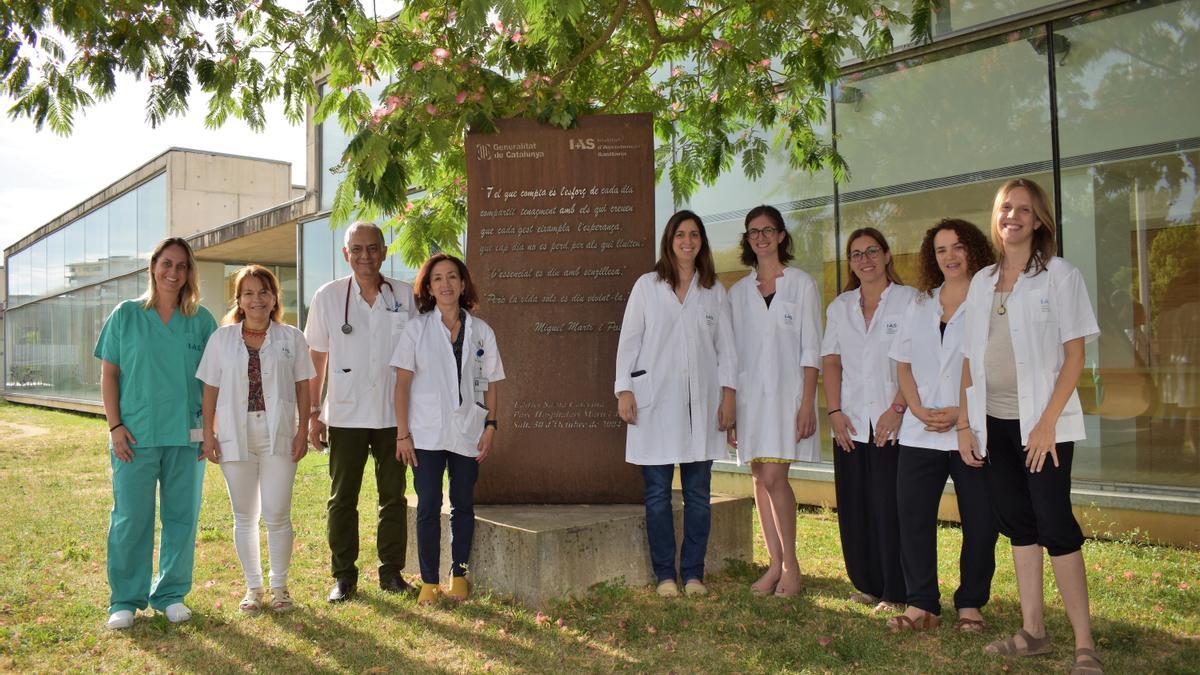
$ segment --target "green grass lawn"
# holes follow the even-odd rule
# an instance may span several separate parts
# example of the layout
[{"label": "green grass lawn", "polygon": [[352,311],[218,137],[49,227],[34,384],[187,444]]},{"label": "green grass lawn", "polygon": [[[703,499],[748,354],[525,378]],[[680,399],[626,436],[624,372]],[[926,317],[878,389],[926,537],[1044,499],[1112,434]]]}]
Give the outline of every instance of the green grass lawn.
[{"label": "green grass lawn", "polygon": [[[890,634],[868,609],[844,600],[852,590],[843,573],[835,519],[829,512],[805,512],[799,518],[799,554],[805,576],[805,593],[788,600],[753,598],[748,589],[766,559],[760,544],[754,566],[742,565],[710,578],[710,597],[660,601],[650,588],[597,587],[587,598],[562,602],[541,614],[500,598],[480,596],[460,606],[416,607],[414,594],[397,598],[378,591],[373,568],[364,573],[357,602],[332,608],[323,601],[330,582],[325,539],[326,457],[312,454],[303,461],[297,480],[294,511],[296,546],[289,585],[300,608],[286,615],[243,616],[236,607],[245,589],[231,541],[232,521],[221,473],[208,467],[193,590],[188,597],[194,620],[178,627],[142,613],[131,631],[106,632],[105,535],[112,494],[102,419],[0,404],[0,529],[0,670],[26,671],[327,672],[558,672],[626,670],[668,672],[1065,672],[1071,660],[1070,631],[1047,564],[1048,627],[1056,643],[1053,656],[1009,663],[980,653],[982,644],[1019,628],[1020,617],[1007,543],[997,545],[999,566],[986,616],[991,624],[984,635],[961,635],[946,627],[928,634]],[[1200,552],[1117,541],[1089,541],[1085,546],[1096,634],[1109,673],[1200,672]],[[942,594],[949,599],[955,587],[960,530],[948,526],[940,531]],[[372,568],[374,492],[364,487],[362,563]]]}]

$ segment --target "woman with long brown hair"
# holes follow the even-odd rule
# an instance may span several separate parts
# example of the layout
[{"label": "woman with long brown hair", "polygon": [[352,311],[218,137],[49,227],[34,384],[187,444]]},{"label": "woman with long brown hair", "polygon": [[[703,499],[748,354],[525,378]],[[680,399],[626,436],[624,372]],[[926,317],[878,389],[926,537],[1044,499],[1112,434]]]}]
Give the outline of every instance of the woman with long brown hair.
[{"label": "woman with long brown hair", "polygon": [[671,489],[675,464],[679,465],[684,505],[683,540],[679,558],[679,574],[689,595],[704,595],[704,564],[710,525],[711,462],[725,455],[725,433],[735,418],[736,359],[726,292],[717,281],[710,246],[700,217],[685,209],[674,214],[667,222],[660,244],[660,258],[654,270],[641,276],[634,285],[626,306],[617,350],[615,386],[619,415],[627,425],[626,461],[642,468],[648,542],[660,597],[678,596]]},{"label": "woman with long brown hair", "polygon": [[[181,237],[162,240],[151,255],[148,272],[148,289],[142,297],[119,303],[105,322],[94,353],[101,361],[101,392],[109,432],[114,502],[108,531],[109,629],[130,629],[136,612],[149,606],[165,614],[171,623],[189,620],[192,611],[182,602],[191,588],[196,533],[204,471],[199,451],[201,388],[194,376],[203,350],[217,323],[201,304],[195,262],[190,246]],[[159,548],[159,573],[153,577],[156,494],[162,527]]]},{"label": "woman with long brown hair", "polygon": [[847,573],[856,590],[851,600],[875,606],[877,611],[894,610],[907,599],[900,559],[896,510],[896,481],[897,453],[893,447],[905,408],[889,352],[900,330],[907,307],[917,291],[902,284],[894,268],[888,242],[880,231],[869,227],[856,230],[847,238],[848,279],[844,292],[829,304],[822,350],[827,412],[835,441],[834,462],[839,529]]},{"label": "woman with long brown hair", "polygon": [[[309,379],[316,373],[302,331],[284,323],[278,280],[268,268],[249,264],[236,272],[232,307],[224,318],[224,326],[211,337],[195,376],[204,382],[203,415],[204,420],[203,449],[205,457],[222,468],[233,512],[233,541],[248,589],[239,607],[250,614],[267,606],[278,613],[294,608],[287,584],[293,541],[291,515],[292,491],[298,463],[307,454],[308,442]],[[258,528],[260,514],[266,525],[270,566],[270,599],[263,586]]]}]

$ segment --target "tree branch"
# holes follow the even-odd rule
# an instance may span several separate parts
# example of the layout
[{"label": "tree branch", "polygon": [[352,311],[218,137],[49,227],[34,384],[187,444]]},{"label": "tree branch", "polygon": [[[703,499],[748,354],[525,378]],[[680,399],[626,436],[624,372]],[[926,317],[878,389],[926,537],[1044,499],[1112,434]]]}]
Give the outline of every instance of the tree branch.
[{"label": "tree branch", "polygon": [[589,44],[574,57],[571,62],[558,71],[551,79],[551,86],[557,86],[569,73],[573,71],[601,47],[610,40],[617,27],[622,19],[628,5],[628,0],[619,0],[609,23],[602,35]]}]

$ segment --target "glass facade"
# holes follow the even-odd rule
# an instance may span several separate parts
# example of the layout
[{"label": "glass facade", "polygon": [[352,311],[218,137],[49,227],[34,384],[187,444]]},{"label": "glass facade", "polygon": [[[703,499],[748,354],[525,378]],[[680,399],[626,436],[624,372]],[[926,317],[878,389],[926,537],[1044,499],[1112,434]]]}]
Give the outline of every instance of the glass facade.
[{"label": "glass facade", "polygon": [[6,340],[6,387],[11,394],[34,394],[99,402],[99,362],[91,355],[103,321],[119,301],[140,295],[146,286],[145,269],[154,246],[166,236],[166,174],[160,174],[17,252],[7,259],[8,302],[4,325]]},{"label": "glass facade", "polygon": [[105,319],[119,301],[137,296],[144,290],[146,281],[144,271],[61,294],[6,311],[4,324],[7,334],[7,393],[19,395],[32,394],[86,400],[99,402],[100,362],[92,356],[98,335]]},{"label": "glass facade", "polygon": [[104,281],[145,267],[155,245],[166,236],[166,176],[162,174],[110,201],[7,258],[8,280],[8,306],[12,308],[68,290]]},{"label": "glass facade", "polygon": [[[745,212],[758,203],[771,203],[783,211],[798,249],[794,264],[818,278],[826,304],[837,294],[844,272],[844,236],[857,227],[871,225],[886,233],[902,278],[916,279],[915,257],[924,231],[942,217],[961,217],[987,229],[994,190],[1012,176],[1032,177],[1061,202],[1060,235],[1063,256],[1083,272],[1103,335],[1088,347],[1085,371],[1078,385],[1088,422],[1088,439],[1077,446],[1074,475],[1078,480],[1200,489],[1200,113],[1200,0],[1131,2],[848,73],[830,92],[833,136],[851,168],[851,180],[835,187],[830,175],[791,174],[780,156],[758,182],[734,174],[703,190],[686,205],[700,213],[708,226],[722,280],[729,284],[744,272],[735,254]],[[934,37],[1053,4],[1040,1],[973,2],[949,1],[935,18]],[[672,211],[669,194],[658,209],[660,222]],[[832,451],[825,430],[825,459]]]}]

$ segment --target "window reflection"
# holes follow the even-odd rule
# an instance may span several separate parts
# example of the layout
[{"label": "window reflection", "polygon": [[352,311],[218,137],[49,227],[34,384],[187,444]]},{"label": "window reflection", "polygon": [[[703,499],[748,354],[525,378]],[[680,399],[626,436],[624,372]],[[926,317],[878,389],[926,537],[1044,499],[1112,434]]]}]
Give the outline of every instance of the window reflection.
[{"label": "window reflection", "polygon": [[1200,110],[1200,92],[1194,77],[1200,65],[1200,1],[1136,4],[1088,14],[1055,27],[1071,45],[1070,57],[1057,66],[1062,162],[1064,254],[1085,273],[1103,333],[1088,351],[1088,368],[1081,389],[1088,425],[1087,453],[1076,453],[1077,476],[1107,481],[1200,486],[1200,204],[1198,198],[1200,117],[1182,112]]}]

